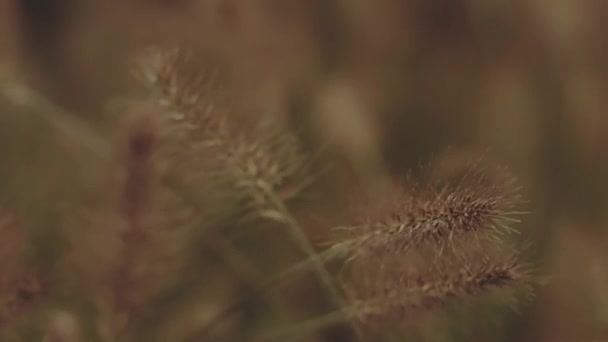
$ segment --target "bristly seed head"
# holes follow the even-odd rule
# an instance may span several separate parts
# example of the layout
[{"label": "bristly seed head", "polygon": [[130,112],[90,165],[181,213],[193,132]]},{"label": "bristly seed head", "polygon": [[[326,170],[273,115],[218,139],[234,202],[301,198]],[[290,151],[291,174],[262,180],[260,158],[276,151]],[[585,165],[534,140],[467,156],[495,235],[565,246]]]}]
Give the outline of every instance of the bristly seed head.
[{"label": "bristly seed head", "polygon": [[210,187],[211,205],[227,205],[232,217],[245,217],[256,216],[265,211],[268,215],[269,191],[282,202],[294,198],[308,185],[312,177],[308,173],[310,160],[302,147],[298,138],[286,125],[278,125],[274,122],[263,122],[253,127],[234,121],[231,112],[217,106],[215,96],[209,95],[220,93],[224,90],[218,82],[216,73],[193,61],[193,57],[186,49],[179,48],[171,50],[155,49],[148,56],[143,69],[143,81],[157,90],[162,99],[161,103],[166,110],[182,112],[180,121],[188,126],[186,144],[178,153],[187,153],[188,162],[201,161],[197,166],[205,184]]},{"label": "bristly seed head", "polygon": [[529,274],[520,264],[516,257],[511,256],[497,260],[484,259],[480,260],[467,260],[458,268],[412,275],[404,274],[398,270],[388,270],[377,275],[369,285],[363,288],[349,289],[349,296],[362,323],[375,325],[388,319],[406,320],[413,319],[413,314],[427,312],[444,307],[452,302],[500,291],[501,298],[512,299],[515,292],[520,289],[526,289],[529,284]]},{"label": "bristly seed head", "polygon": [[155,90],[159,98],[159,104],[167,110],[167,118],[188,123],[185,127],[195,128],[198,134],[227,134],[225,124],[224,113],[219,109],[223,106],[216,102],[224,90],[219,81],[219,75],[216,69],[209,67],[203,69],[197,64],[196,59],[188,50],[179,47],[174,49],[151,48],[146,52],[138,68],[139,72],[137,76],[144,85]]},{"label": "bristly seed head", "polygon": [[503,180],[492,180],[489,174],[477,170],[466,174],[456,185],[442,185],[439,191],[433,190],[437,185],[415,191],[411,194],[403,194],[399,196],[400,201],[388,215],[380,218],[368,218],[364,223],[351,228],[345,228],[350,238],[345,242],[337,244],[337,248],[343,247],[348,249],[353,256],[373,255],[395,255],[425,244],[446,245],[455,249],[454,243],[461,236],[467,235],[468,246],[472,242],[491,239],[496,240],[502,233],[515,231],[507,224],[514,221],[511,210],[519,198],[516,192],[510,188],[512,182]]},{"label": "bristly seed head", "polygon": [[214,183],[220,184],[221,188],[217,191],[228,192],[233,201],[240,202],[242,210],[249,214],[253,212],[261,212],[268,208],[268,196],[270,191],[282,201],[287,201],[295,197],[306,187],[310,162],[306,152],[302,150],[296,137],[287,131],[275,134],[259,130],[254,138],[245,136],[235,137],[231,142],[221,146],[216,146],[217,152],[214,157],[216,161],[212,171],[208,173]]}]

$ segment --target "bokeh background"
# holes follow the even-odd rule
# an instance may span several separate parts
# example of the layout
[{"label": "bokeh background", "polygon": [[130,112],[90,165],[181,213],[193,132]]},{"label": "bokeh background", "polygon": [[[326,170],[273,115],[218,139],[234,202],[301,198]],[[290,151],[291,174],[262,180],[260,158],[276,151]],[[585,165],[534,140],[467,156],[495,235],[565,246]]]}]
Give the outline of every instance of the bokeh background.
[{"label": "bokeh background", "polygon": [[[19,213],[33,227],[47,263],[66,246],[51,242],[54,229],[61,227],[70,202],[100,183],[89,178],[108,171],[107,160],[114,151],[106,142],[120,141],[121,131],[116,108],[141,95],[133,90],[132,55],[145,46],[189,46],[203,66],[220,70],[226,88],[211,96],[218,107],[248,123],[271,114],[300,128],[312,144],[331,136],[330,151],[361,178],[372,179],[400,172],[428,163],[448,149],[483,156],[509,168],[521,183],[526,215],[519,227],[537,271],[551,278],[518,313],[504,313],[501,327],[460,340],[499,341],[608,341],[608,2],[601,0],[241,0],[0,0],[0,186],[2,205]],[[328,202],[339,202],[329,180],[316,191]],[[327,208],[320,205],[302,209],[304,213]],[[35,92],[25,91],[19,84],[28,84]],[[459,340],[459,336],[443,336],[441,340]]]}]

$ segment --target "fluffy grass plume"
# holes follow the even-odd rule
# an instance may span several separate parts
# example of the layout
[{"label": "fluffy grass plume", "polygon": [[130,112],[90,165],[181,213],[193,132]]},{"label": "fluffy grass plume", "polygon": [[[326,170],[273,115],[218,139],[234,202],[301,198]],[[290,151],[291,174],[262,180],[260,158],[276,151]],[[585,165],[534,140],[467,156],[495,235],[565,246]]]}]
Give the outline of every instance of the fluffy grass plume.
[{"label": "fluffy grass plume", "polygon": [[[352,226],[338,227],[336,232],[345,236],[344,240],[333,245],[334,250],[348,254],[352,257],[403,255],[411,251],[429,249],[442,252],[445,248],[457,252],[477,244],[484,243],[499,244],[505,234],[518,232],[511,226],[519,221],[515,216],[521,213],[515,211],[515,207],[521,200],[512,177],[495,169],[485,169],[475,166],[469,166],[463,174],[448,178],[433,179],[422,185],[412,185],[405,182],[397,183],[388,199],[381,201],[382,210],[375,210],[379,205],[367,202],[358,205],[358,218]],[[369,204],[368,210],[360,208]]]}]

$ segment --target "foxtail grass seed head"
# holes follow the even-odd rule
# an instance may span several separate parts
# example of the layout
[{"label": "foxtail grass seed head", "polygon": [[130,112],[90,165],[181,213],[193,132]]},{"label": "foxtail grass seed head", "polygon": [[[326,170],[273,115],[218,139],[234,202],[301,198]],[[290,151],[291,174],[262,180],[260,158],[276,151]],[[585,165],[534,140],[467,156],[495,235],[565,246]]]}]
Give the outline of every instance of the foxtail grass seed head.
[{"label": "foxtail grass seed head", "polygon": [[392,211],[381,217],[369,217],[358,225],[341,229],[347,233],[348,237],[343,243],[338,242],[335,248],[346,248],[353,256],[374,255],[397,255],[425,245],[432,245],[456,248],[458,240],[466,240],[468,245],[481,241],[493,240],[498,242],[504,233],[517,232],[510,225],[519,221],[512,216],[518,214],[512,210],[520,197],[510,188],[511,184],[503,181],[493,182],[490,175],[480,170],[473,170],[460,177],[456,184],[433,184],[427,187],[420,187],[411,192],[403,189],[397,197],[397,203],[392,205]]},{"label": "foxtail grass seed head", "polygon": [[201,181],[210,189],[208,193],[220,198],[211,198],[211,206],[220,203],[230,203],[237,206],[229,211],[237,216],[251,216],[270,215],[268,195],[270,191],[281,200],[288,200],[296,197],[311,181],[312,177],[308,174],[309,159],[297,136],[285,125],[270,124],[264,121],[252,127],[234,122],[234,116],[225,113],[212,101],[209,92],[222,92],[218,74],[205,69],[193,62],[193,55],[182,47],[171,50],[154,49],[147,54],[140,78],[159,91],[163,107],[179,120],[185,122],[188,128],[189,144],[183,148],[192,152],[188,154],[189,163],[201,159],[198,167],[203,176]]},{"label": "foxtail grass seed head", "polygon": [[271,135],[262,131],[259,138],[248,140],[244,137],[231,143],[227,148],[216,155],[216,161],[215,170],[209,174],[217,184],[223,184],[217,191],[223,192],[235,202],[240,203],[240,210],[246,215],[253,213],[259,214],[272,208],[269,196],[275,196],[282,201],[288,201],[296,197],[309,185],[308,164],[309,160],[304,152],[298,148],[296,138],[286,131],[282,134]]},{"label": "foxtail grass seed head", "polygon": [[211,67],[202,67],[195,62],[195,56],[185,48],[177,47],[172,49],[162,48],[148,48],[139,61],[136,76],[143,85],[151,89],[158,99],[158,104],[165,109],[168,118],[175,124],[181,124],[198,134],[209,135],[228,134],[223,106],[218,103],[219,94],[225,93],[220,80],[219,71]]},{"label": "foxtail grass seed head", "polygon": [[530,277],[528,270],[513,254],[507,257],[472,259],[463,260],[457,268],[455,264],[450,268],[442,270],[434,270],[417,274],[406,274],[396,269],[383,272],[365,286],[356,289],[350,288],[348,292],[360,320],[365,324],[377,324],[383,321],[406,321],[415,319],[417,315],[443,308],[450,304],[490,294],[497,294],[496,298],[500,300],[511,301],[518,292],[524,293],[529,289]]}]

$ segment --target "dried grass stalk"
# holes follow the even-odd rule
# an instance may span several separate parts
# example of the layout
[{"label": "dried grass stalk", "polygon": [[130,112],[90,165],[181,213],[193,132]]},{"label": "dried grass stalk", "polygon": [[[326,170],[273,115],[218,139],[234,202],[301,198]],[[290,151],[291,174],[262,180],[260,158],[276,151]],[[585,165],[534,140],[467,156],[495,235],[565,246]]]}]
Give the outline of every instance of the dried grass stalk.
[{"label": "dried grass stalk", "polygon": [[29,239],[28,235],[23,228],[18,224],[13,216],[4,212],[0,212],[0,241],[2,246],[0,248],[0,329],[25,312],[37,301],[41,298],[45,291],[45,287],[39,274],[27,263],[27,250],[29,246]]}]

